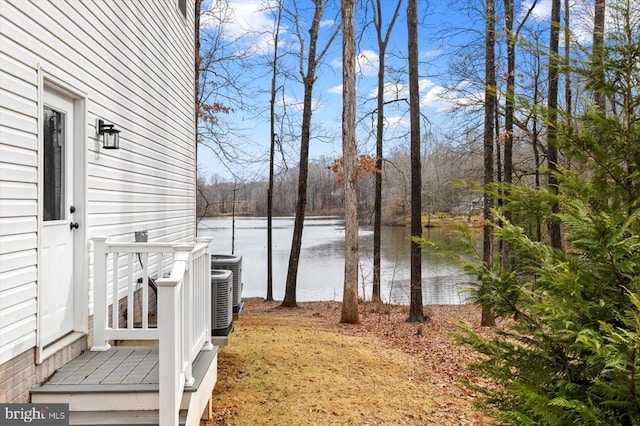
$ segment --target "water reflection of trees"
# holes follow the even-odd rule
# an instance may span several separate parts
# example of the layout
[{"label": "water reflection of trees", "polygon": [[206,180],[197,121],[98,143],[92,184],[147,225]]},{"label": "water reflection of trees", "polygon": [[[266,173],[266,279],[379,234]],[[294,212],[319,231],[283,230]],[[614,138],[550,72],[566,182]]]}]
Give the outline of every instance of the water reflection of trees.
[{"label": "water reflection of trees", "polygon": [[[305,227],[301,254],[299,300],[340,300],[344,263],[344,233],[340,219],[324,217],[312,220],[314,226]],[[264,297],[266,290],[266,218],[236,218],[235,252],[244,257],[243,264],[247,266],[243,272],[246,297]],[[409,229],[402,227],[382,227],[382,297],[385,302],[409,303]],[[450,258],[424,253],[422,265],[423,275],[423,296],[425,304],[460,303],[465,300],[460,294],[469,279]],[[278,298],[284,278],[277,275],[283,273],[288,257],[292,223],[291,218],[277,218],[273,236],[275,244],[274,259],[274,297]],[[372,251],[373,239],[370,227],[363,227],[360,239],[360,296],[370,299],[372,290]],[[230,251],[231,231],[231,218],[208,218],[200,223],[199,236],[214,236],[213,249],[219,253]],[[425,229],[425,235],[443,241],[450,241],[450,231],[443,228]]]}]

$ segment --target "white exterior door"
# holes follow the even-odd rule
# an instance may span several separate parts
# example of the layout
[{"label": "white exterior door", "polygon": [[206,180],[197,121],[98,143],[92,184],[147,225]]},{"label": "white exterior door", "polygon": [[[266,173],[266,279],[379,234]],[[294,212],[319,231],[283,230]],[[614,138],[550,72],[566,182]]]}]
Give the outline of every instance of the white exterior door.
[{"label": "white exterior door", "polygon": [[73,100],[58,92],[45,90],[43,94],[42,129],[43,135],[42,156],[43,160],[42,183],[43,187],[41,200],[43,216],[40,243],[40,284],[39,295],[41,344],[44,346],[73,331],[74,323],[74,284],[73,273],[74,267],[73,232],[79,226],[74,220],[73,195],[74,191],[73,156],[74,127]]}]

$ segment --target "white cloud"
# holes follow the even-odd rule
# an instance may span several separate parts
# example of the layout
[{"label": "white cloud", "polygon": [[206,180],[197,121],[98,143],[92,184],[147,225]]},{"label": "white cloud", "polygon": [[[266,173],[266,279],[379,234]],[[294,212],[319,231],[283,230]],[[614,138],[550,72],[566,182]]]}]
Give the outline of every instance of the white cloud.
[{"label": "white cloud", "polygon": [[[571,21],[570,25],[571,29],[572,39],[582,44],[590,42],[592,38],[593,24],[593,2],[586,0],[573,0],[570,6],[571,16]],[[532,12],[530,18],[539,22],[550,22],[551,14],[552,0],[539,0]],[[523,19],[533,3],[533,0],[527,0],[522,3],[518,16],[519,21]],[[610,18],[611,8],[607,8],[608,14],[607,18]],[[560,17],[563,21],[563,16]]]},{"label": "white cloud", "polygon": [[[378,65],[379,57],[377,53],[371,50],[362,50],[356,57],[356,62],[357,72],[367,77],[376,76],[378,71]],[[341,57],[337,57],[330,61],[330,66],[337,69],[341,69],[343,64]]]},{"label": "white cloud", "polygon": [[421,52],[420,51],[420,56],[423,58],[432,58],[441,56],[444,52],[444,49],[431,49],[433,50],[429,50]]},{"label": "white cloud", "polygon": [[326,27],[332,27],[335,25],[335,21],[333,20],[323,20],[320,22],[320,26],[321,28]]},{"label": "white cloud", "polygon": [[426,79],[420,79],[418,83],[419,87],[419,91],[422,92],[435,86],[435,83],[430,80]]},{"label": "white cloud", "polygon": [[[397,115],[391,116],[385,114],[383,121],[383,125],[384,129],[392,135],[396,135],[398,131],[404,132],[410,127],[410,123],[406,116],[401,115]],[[375,119],[370,122],[372,132],[375,131],[377,124],[377,120]]]},{"label": "white cloud", "polygon": [[402,116],[385,116],[384,120],[385,122],[385,128],[390,129],[395,129],[409,126],[409,123],[407,119]]},{"label": "white cloud", "polygon": [[285,97],[278,97],[276,103],[277,105],[281,107],[285,106],[289,107],[293,107],[297,109],[302,110],[303,106],[303,101],[292,97],[287,95],[283,96]]},{"label": "white cloud", "polygon": [[484,94],[481,92],[472,92],[466,93],[462,90],[470,86],[468,81],[463,81],[450,88],[437,85],[432,86],[421,99],[421,106],[429,107],[440,113],[448,112],[456,108],[475,107],[481,107],[483,104]]},{"label": "white cloud", "polygon": [[[273,17],[266,8],[267,5],[261,0],[230,0],[228,5],[232,8],[235,19],[239,24],[241,31],[248,29],[258,31],[271,31],[274,27],[274,21]],[[241,33],[237,33],[234,35],[242,35]]]},{"label": "white cloud", "polygon": [[459,107],[477,109],[483,108],[484,102],[484,91],[479,91],[474,86],[473,82],[469,80],[462,80],[455,84],[445,95],[445,97],[449,103],[449,109],[454,107],[459,108]]},{"label": "white cloud", "polygon": [[[281,96],[277,101],[277,105],[280,107],[294,108],[295,110],[302,111],[304,107],[303,100],[288,95],[284,95],[284,100]],[[312,101],[312,111],[317,112],[324,104],[324,103],[314,98]]]},{"label": "white cloud", "polygon": [[471,87],[473,86],[473,82],[471,80],[467,79],[457,82],[454,87],[458,91],[463,90],[469,87]]},{"label": "white cloud", "polygon": [[[551,16],[552,0],[539,0],[531,13],[530,17],[538,21],[549,21]],[[533,4],[533,0],[527,0],[522,2],[519,15],[519,18],[522,19]]]},{"label": "white cloud", "polygon": [[363,50],[358,54],[356,58],[357,66],[357,71],[365,76],[376,76],[378,72],[378,67],[379,57],[377,53],[371,50]]},{"label": "white cloud", "polygon": [[229,0],[225,3],[214,0],[203,6],[209,8],[209,13],[202,14],[201,25],[206,26],[222,24],[225,35],[231,38],[237,38],[246,36],[248,32],[261,31],[269,31],[273,29],[274,25],[273,15],[269,10],[269,6],[275,6],[275,2],[268,3],[262,0]]},{"label": "white cloud", "polygon": [[[385,102],[389,102],[395,100],[406,98],[408,98],[408,86],[402,83],[396,82],[386,82],[383,87],[383,98]],[[368,97],[371,99],[375,99],[377,96],[377,85],[369,93]]]},{"label": "white cloud", "polygon": [[447,91],[443,86],[434,86],[429,89],[426,94],[422,96],[420,103],[423,106],[430,106],[439,109],[446,103]]},{"label": "white cloud", "polygon": [[343,86],[341,85],[337,85],[339,86],[335,86],[328,89],[327,92],[335,94],[339,94],[341,95],[343,91]]},{"label": "white cloud", "polygon": [[478,109],[482,108],[484,104],[484,92],[475,92],[477,93],[472,93],[456,98],[456,102],[459,106],[474,107]]},{"label": "white cloud", "polygon": [[[271,11],[276,6],[276,2],[272,0],[229,0],[225,3],[214,0],[202,7],[209,7],[210,12],[202,15],[200,24],[204,27],[216,27],[226,39],[238,43],[238,50],[247,51],[260,54],[267,54],[273,51],[273,43],[274,17]],[[286,27],[280,27],[281,36],[287,32]]]},{"label": "white cloud", "polygon": [[[397,82],[388,82],[384,84],[383,94],[385,102],[386,101],[407,97],[408,95],[408,87],[406,84]],[[369,96],[371,98],[377,98],[377,87],[375,87],[370,91]]]},{"label": "white cloud", "polygon": [[[404,98],[408,98],[409,94],[409,86],[407,83],[399,82],[388,82],[384,84],[384,88],[383,92],[385,101],[389,101]],[[427,79],[419,80],[419,91],[423,92],[435,86],[435,83]],[[369,93],[369,98],[375,98],[377,95],[377,87],[374,87]]]}]

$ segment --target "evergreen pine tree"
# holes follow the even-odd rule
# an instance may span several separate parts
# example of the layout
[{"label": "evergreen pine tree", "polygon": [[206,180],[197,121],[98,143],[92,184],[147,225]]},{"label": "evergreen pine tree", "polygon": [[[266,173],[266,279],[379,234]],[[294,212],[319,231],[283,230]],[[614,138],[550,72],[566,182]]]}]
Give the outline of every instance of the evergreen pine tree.
[{"label": "evergreen pine tree", "polygon": [[[608,109],[592,108],[582,115],[566,121],[573,127],[559,128],[558,146],[574,167],[570,170],[560,167],[556,173],[560,190],[557,194],[544,189],[513,185],[494,194],[507,193],[513,220],[508,221],[500,211],[495,211],[495,235],[511,244],[514,261],[510,272],[501,272],[499,260],[489,266],[479,261],[465,264],[479,278],[477,301],[500,315],[514,316],[492,339],[483,339],[469,327],[462,326],[456,339],[471,346],[484,355],[473,367],[478,372],[494,379],[499,386],[479,389],[485,396],[480,403],[503,423],[522,425],[612,424],[621,425],[640,425],[640,92],[640,35],[639,11],[629,2],[624,3],[625,8],[616,10],[620,25],[608,37],[602,61],[605,81],[591,81],[587,86],[606,95]],[[527,224],[553,219],[561,221],[565,250],[553,249],[548,241],[538,242],[528,236]],[[588,68],[581,73],[586,78],[599,74]],[[555,202],[560,206],[559,213],[551,213]]]}]

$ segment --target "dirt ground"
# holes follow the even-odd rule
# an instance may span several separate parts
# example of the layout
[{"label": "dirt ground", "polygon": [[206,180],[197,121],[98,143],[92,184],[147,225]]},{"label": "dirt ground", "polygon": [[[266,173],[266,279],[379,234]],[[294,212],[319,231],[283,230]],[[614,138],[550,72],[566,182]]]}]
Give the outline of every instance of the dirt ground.
[{"label": "dirt ground", "polygon": [[[278,302],[264,302],[260,299],[245,299],[245,307],[236,322],[228,346],[220,348],[218,380],[213,396],[214,420],[204,424],[227,425],[486,425],[491,420],[475,410],[472,403],[476,395],[461,384],[462,378],[478,382],[464,367],[476,356],[472,351],[454,344],[450,337],[455,319],[478,325],[481,311],[475,306],[431,306],[426,312],[431,319],[423,324],[407,323],[408,307],[360,304],[360,325],[339,324],[341,304],[337,302],[307,302],[294,309],[278,308]],[[482,334],[491,331],[479,329]]]}]

